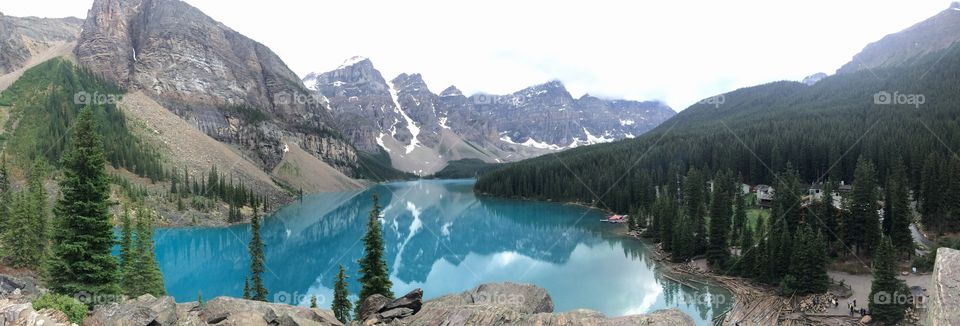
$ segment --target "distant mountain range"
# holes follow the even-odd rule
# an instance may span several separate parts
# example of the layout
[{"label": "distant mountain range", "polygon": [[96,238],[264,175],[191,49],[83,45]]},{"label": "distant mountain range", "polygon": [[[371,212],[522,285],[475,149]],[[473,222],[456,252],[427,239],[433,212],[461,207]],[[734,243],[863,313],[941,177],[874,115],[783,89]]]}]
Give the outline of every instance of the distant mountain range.
[{"label": "distant mountain range", "polygon": [[[519,160],[565,149],[638,136],[676,113],[663,103],[602,99],[587,95],[575,100],[557,80],[506,95],[463,94],[452,85],[438,94],[430,90],[419,74],[402,74],[387,81],[368,59],[352,58],[334,71],[310,74],[301,80],[267,47],[236,32],[181,0],[95,0],[86,19],[47,19],[0,16],[0,86],[5,87],[17,78],[15,72],[61,54],[133,93],[144,94],[212,138],[239,151],[247,159],[267,173],[277,171],[291,147],[298,147],[324,165],[349,178],[378,180],[400,176],[402,171],[426,176],[440,170],[452,160],[477,159],[492,163]],[[169,161],[184,160],[174,150]]]},{"label": "distant mountain range", "polygon": [[304,85],[322,102],[333,111],[335,123],[358,149],[372,153],[386,151],[395,167],[419,174],[429,174],[437,171],[449,161],[463,159],[479,159],[489,162],[512,161],[579,146],[608,142],[637,136],[651,129],[676,113],[661,102],[644,102],[602,99],[586,95],[578,99],[573,98],[560,81],[553,81],[506,95],[475,94],[468,97],[453,85],[438,94],[431,91],[420,74],[402,74],[387,81],[369,59],[354,56],[333,71],[308,74],[303,80]]}]

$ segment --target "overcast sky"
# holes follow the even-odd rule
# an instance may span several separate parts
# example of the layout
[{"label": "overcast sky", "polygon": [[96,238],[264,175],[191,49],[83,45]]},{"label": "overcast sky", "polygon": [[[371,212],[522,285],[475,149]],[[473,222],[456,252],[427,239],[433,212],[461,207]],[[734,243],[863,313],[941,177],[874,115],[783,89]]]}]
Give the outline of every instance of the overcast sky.
[{"label": "overcast sky", "polygon": [[[488,0],[469,3],[465,1],[377,1],[355,0],[327,1],[286,0],[254,1],[186,0],[214,18],[273,49],[300,77],[310,72],[333,70],[350,56],[368,56],[388,80],[400,73],[420,72],[434,93],[454,84],[469,95],[475,92],[507,93],[554,79],[562,80],[575,97],[585,94],[639,100],[661,99],[678,111],[705,97],[739,88],[777,80],[798,80],[817,72],[832,73],[869,43],[930,17],[950,6],[946,0],[863,1],[816,0],[808,1],[634,1],[588,0],[567,5],[556,1]],[[84,17],[92,1],[64,0],[3,0],[0,10],[7,15],[53,17],[73,16]]]}]

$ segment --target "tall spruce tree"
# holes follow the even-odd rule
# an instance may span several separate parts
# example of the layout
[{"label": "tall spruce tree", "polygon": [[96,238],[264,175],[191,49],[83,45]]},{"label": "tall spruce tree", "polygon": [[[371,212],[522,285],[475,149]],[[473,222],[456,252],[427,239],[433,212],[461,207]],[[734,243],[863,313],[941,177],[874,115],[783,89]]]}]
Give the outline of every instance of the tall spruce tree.
[{"label": "tall spruce tree", "polygon": [[730,256],[728,244],[728,240],[730,231],[730,223],[732,215],[732,193],[733,181],[730,172],[719,172],[714,179],[710,215],[710,225],[709,244],[707,253],[707,257],[710,264],[716,268],[724,266]]},{"label": "tall spruce tree", "polygon": [[749,225],[744,224],[740,233],[740,252],[738,260],[738,266],[734,266],[741,276],[749,278],[753,278],[756,277],[755,271],[757,267],[756,259],[758,252],[754,245],[753,233]]},{"label": "tall spruce tree", "polygon": [[803,244],[796,246],[791,257],[789,275],[789,279],[793,284],[785,284],[784,288],[788,288],[801,295],[811,293],[821,293],[826,291],[829,285],[829,279],[826,269],[826,248],[822,240],[822,236],[816,233],[807,223],[799,227],[795,236],[793,244]]},{"label": "tall spruce tree", "polygon": [[896,159],[894,164],[892,174],[888,183],[888,187],[889,198],[885,203],[889,214],[885,216],[885,224],[889,224],[888,235],[894,247],[898,252],[910,254],[913,252],[913,239],[909,228],[912,221],[912,211],[910,205],[908,182],[905,168],[900,159]]},{"label": "tall spruce tree", "polygon": [[731,243],[735,243],[742,242],[742,237],[745,229],[747,231],[747,221],[748,223],[746,212],[747,209],[744,196],[738,186],[734,191],[735,192],[734,203],[734,213],[731,230],[732,232]]},{"label": "tall spruce tree", "polygon": [[263,274],[265,271],[264,245],[261,238],[261,229],[260,218],[255,208],[254,213],[251,219],[251,230],[252,236],[249,245],[249,252],[251,260],[251,285],[250,294],[252,300],[261,301],[267,301],[268,291],[265,286],[263,280]]},{"label": "tall spruce tree", "polygon": [[947,188],[944,181],[946,176],[942,169],[942,165],[943,158],[936,153],[930,153],[924,162],[922,171],[921,204],[922,219],[925,226],[930,229],[938,233],[943,232],[945,224],[946,198]]},{"label": "tall spruce tree", "polygon": [[875,257],[874,264],[873,280],[869,300],[869,309],[873,318],[883,325],[894,325],[903,320],[907,306],[898,301],[898,297],[910,295],[905,283],[897,278],[897,266],[895,250],[889,238],[883,237],[881,241]]},{"label": "tall spruce tree", "polygon": [[122,208],[121,225],[119,245],[119,253],[121,276],[121,286],[123,293],[129,296],[134,296],[137,291],[138,281],[137,279],[138,275],[136,258],[133,240],[133,225],[127,208]]},{"label": "tall spruce tree", "polygon": [[[839,220],[837,209],[834,205],[833,193],[837,192],[837,188],[835,184],[832,180],[827,180],[824,185],[820,208],[820,211],[816,213],[823,222],[821,225],[823,228],[821,234],[826,235],[835,234],[839,234]],[[825,240],[828,244],[832,244],[834,237],[830,236],[825,236]]]},{"label": "tall spruce tree", "polygon": [[692,167],[688,172],[686,179],[684,181],[684,204],[686,217],[692,222],[691,227],[693,234],[693,254],[698,254],[704,252],[707,246],[706,217],[706,205],[707,205],[705,185],[706,182],[700,170]]},{"label": "tall spruce tree", "polygon": [[850,234],[859,254],[862,250],[868,253],[872,253],[876,249],[881,235],[878,211],[879,211],[876,177],[876,171],[872,162],[862,158],[857,163],[854,175],[854,187],[850,204],[850,222],[846,231]]},{"label": "tall spruce tree", "polygon": [[153,239],[154,228],[153,224],[154,218],[154,213],[141,206],[137,211],[137,215],[136,236],[134,242],[134,247],[136,263],[136,269],[139,275],[139,280],[138,291],[134,295],[139,296],[145,294],[151,294],[157,297],[162,296],[166,294],[162,275],[156,260]]},{"label": "tall spruce tree", "polygon": [[33,265],[39,266],[40,263],[45,260],[49,251],[50,223],[50,214],[47,199],[47,192],[44,183],[48,170],[46,162],[42,159],[36,159],[33,164],[28,174],[27,184],[28,188],[30,219],[35,233],[38,257]]},{"label": "tall spruce tree", "polygon": [[41,236],[35,231],[38,227],[38,221],[34,215],[32,197],[25,191],[20,191],[13,195],[9,204],[9,216],[8,226],[3,232],[3,238],[4,250],[8,256],[9,261],[12,266],[18,268],[33,268],[38,266],[42,261]]},{"label": "tall spruce tree", "polygon": [[7,164],[5,154],[0,159],[0,227],[2,227],[6,217],[6,203],[8,203],[11,193],[9,170]]},{"label": "tall spruce tree", "polygon": [[332,309],[337,319],[341,322],[345,324],[351,319],[350,312],[351,314],[352,305],[349,299],[348,285],[346,280],[347,278],[344,266],[340,264],[334,289],[334,298],[332,304]]},{"label": "tall spruce tree", "polygon": [[54,234],[52,255],[47,270],[49,285],[53,291],[70,296],[83,292],[104,295],[115,295],[120,293],[118,263],[111,251],[115,242],[109,210],[110,186],[108,177],[105,172],[106,161],[103,146],[90,108],[83,108],[73,125],[73,134],[70,140],[71,146],[62,158],[62,177],[60,181],[61,196],[55,208],[57,230]]},{"label": "tall spruce tree", "polygon": [[0,158],[0,259],[6,256],[5,251],[4,241],[6,237],[4,230],[7,230],[7,222],[9,218],[9,207],[12,197],[10,185],[9,172],[6,161],[5,155]]},{"label": "tall spruce tree", "polygon": [[379,220],[381,208],[379,204],[379,196],[375,193],[372,198],[373,200],[373,206],[368,217],[367,230],[363,239],[364,243],[364,255],[358,262],[360,266],[360,277],[361,289],[359,295],[355,314],[359,315],[359,308],[365,298],[375,294],[379,294],[392,299],[394,295],[391,289],[392,283],[389,278],[389,273],[387,264],[384,258],[384,242],[382,236],[381,225]]}]

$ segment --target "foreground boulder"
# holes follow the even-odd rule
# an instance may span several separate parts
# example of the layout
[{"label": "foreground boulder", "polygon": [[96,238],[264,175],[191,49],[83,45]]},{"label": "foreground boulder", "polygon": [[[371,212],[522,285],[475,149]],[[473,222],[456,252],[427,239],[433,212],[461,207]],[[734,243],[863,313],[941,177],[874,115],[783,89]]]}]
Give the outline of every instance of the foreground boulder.
[{"label": "foreground boulder", "polygon": [[931,278],[931,287],[933,290],[930,298],[927,316],[926,324],[931,326],[946,325],[960,325],[960,310],[956,310],[960,303],[960,251],[947,248],[940,248],[937,252],[936,259]]},{"label": "foreground boulder", "polygon": [[418,295],[422,297],[422,292],[417,290],[399,299],[386,303],[380,298],[370,297],[361,304],[362,318],[350,325],[442,325],[446,326],[469,325],[539,325],[543,326],[558,325],[602,325],[606,326],[635,325],[694,325],[694,321],[688,316],[676,309],[662,310],[648,314],[609,318],[598,312],[589,310],[578,310],[560,313],[553,313],[554,306],[551,297],[544,289],[532,285],[507,283],[484,284],[460,294],[445,296],[425,302],[419,310],[408,316],[404,313],[413,310],[411,305],[403,306],[399,303],[413,303]]},{"label": "foreground boulder", "polygon": [[331,312],[319,309],[315,309],[263,302],[223,297],[218,297],[204,304],[196,316],[207,325],[249,325],[253,326],[260,325],[302,326],[313,325],[321,326],[342,325]]},{"label": "foreground boulder", "polygon": [[402,297],[392,301],[381,295],[377,294],[371,296],[365,299],[361,304],[359,311],[359,320],[367,325],[388,324],[394,321],[410,317],[417,313],[421,310],[423,304],[422,299],[423,293],[421,289],[416,289]]},{"label": "foreground boulder", "polygon": [[263,302],[223,297],[216,298],[202,305],[196,302],[176,304],[173,298],[168,296],[157,298],[148,294],[137,298],[128,300],[123,303],[114,303],[98,307],[84,322],[84,326],[152,326],[189,325],[193,326],[214,325],[313,326],[343,326],[329,311]]},{"label": "foreground boulder", "polygon": [[8,275],[0,274],[0,299],[8,298],[11,299],[17,299],[21,298],[32,299],[39,295],[39,291],[35,281],[29,277],[16,277]]},{"label": "foreground boulder", "polygon": [[0,298],[0,325],[5,326],[63,326],[72,325],[66,315],[61,312],[49,309],[45,309],[38,311],[34,310],[32,304],[28,302],[22,303]]}]

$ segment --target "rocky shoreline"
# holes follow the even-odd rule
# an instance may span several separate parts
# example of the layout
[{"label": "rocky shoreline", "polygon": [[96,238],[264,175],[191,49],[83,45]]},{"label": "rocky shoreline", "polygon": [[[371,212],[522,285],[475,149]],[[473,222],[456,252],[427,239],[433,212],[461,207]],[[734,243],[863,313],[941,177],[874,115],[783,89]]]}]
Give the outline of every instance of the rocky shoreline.
[{"label": "rocky shoreline", "polygon": [[[351,326],[370,325],[556,325],[608,326],[649,325],[684,326],[694,325],[693,319],[676,309],[659,310],[647,314],[618,317],[607,317],[598,312],[584,309],[555,313],[552,298],[544,289],[529,284],[496,283],[484,284],[465,292],[423,301],[423,292],[418,289],[392,301],[377,295],[368,298],[361,304],[361,318],[346,324]],[[328,310],[254,301],[227,297],[218,297],[206,302],[195,302],[176,303],[172,297],[166,296],[158,298],[149,294],[119,303],[112,303],[99,306],[83,321],[83,326],[108,326],[117,325],[132,326],[177,325],[198,326],[202,325],[325,326],[345,326]],[[30,301],[45,290],[36,287],[32,281],[0,275],[0,325],[33,326],[47,326],[72,325],[63,313],[47,309],[38,311],[34,310]]]}]

